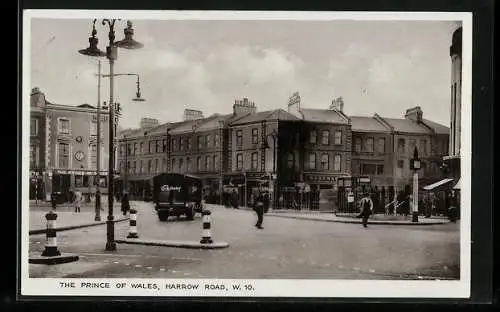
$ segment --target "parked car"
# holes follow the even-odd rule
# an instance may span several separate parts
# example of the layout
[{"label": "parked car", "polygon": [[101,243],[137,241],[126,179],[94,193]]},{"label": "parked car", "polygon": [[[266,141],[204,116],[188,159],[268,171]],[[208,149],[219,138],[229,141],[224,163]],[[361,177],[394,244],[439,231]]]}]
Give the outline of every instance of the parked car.
[{"label": "parked car", "polygon": [[196,213],[201,213],[203,209],[202,204],[202,195],[201,180],[195,177],[181,174],[164,173],[153,177],[153,196],[154,208],[157,213],[160,221],[167,221],[170,216],[175,216],[179,219],[181,215],[185,215],[187,220],[193,220]]}]

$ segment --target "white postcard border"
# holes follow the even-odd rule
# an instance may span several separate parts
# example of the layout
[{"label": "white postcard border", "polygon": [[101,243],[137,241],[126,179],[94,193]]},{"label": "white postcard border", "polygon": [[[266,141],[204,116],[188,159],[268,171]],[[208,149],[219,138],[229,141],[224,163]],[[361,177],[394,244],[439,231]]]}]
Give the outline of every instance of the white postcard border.
[{"label": "white postcard border", "polygon": [[[460,281],[424,281],[332,280],[273,280],[181,279],[75,279],[53,278],[29,278],[29,211],[28,207],[29,189],[29,131],[23,131],[22,142],[22,183],[21,242],[21,251],[20,280],[21,295],[58,296],[213,296],[264,297],[374,297],[453,298],[466,298],[470,296],[471,210],[470,192],[462,192],[462,216],[460,222]],[[310,12],[232,11],[115,11],[93,10],[23,10],[23,65],[22,90],[23,94],[22,113],[22,129],[30,129],[29,119],[30,111],[29,96],[31,88],[30,72],[31,18],[86,19],[101,18],[143,19],[212,20],[313,20],[317,21],[340,20],[389,20],[462,21],[463,35],[462,77],[461,186],[463,190],[471,190],[472,83],[472,13],[468,12]],[[115,284],[122,283],[155,283],[161,286],[170,283],[199,284],[200,290],[168,290],[150,291],[145,289],[117,288]],[[231,289],[223,291],[205,290],[203,284],[213,284],[218,283],[228,285],[252,285],[253,290],[236,291]],[[96,288],[61,288],[59,282],[73,282],[78,285],[83,282],[109,283],[112,287],[108,289]]]}]

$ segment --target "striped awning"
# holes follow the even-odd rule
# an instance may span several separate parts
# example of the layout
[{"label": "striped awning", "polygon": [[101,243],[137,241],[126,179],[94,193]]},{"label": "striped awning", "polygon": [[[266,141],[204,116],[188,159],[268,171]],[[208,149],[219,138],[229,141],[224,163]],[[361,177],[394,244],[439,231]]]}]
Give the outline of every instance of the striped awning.
[{"label": "striped awning", "polygon": [[433,190],[438,187],[442,186],[454,180],[451,178],[446,178],[444,179],[439,181],[432,184],[428,185],[422,188],[425,190],[429,191]]}]

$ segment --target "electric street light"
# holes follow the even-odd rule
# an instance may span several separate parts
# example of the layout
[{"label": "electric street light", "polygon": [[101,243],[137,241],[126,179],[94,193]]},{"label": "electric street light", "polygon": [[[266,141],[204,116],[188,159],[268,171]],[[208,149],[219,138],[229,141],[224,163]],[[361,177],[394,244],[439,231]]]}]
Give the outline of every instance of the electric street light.
[{"label": "electric street light", "polygon": [[413,191],[412,218],[412,222],[418,222],[418,171],[421,167],[421,162],[418,156],[418,152],[417,147],[415,147],[413,157],[410,161],[410,168],[413,172]]},{"label": "electric street light", "polygon": [[[113,77],[124,76],[135,76],[137,77],[136,86],[137,84],[136,97],[132,99],[132,101],[141,102],[145,101],[145,99],[141,97],[140,84],[140,77],[138,74],[132,73],[121,73],[117,74],[114,74]],[[123,181],[123,192],[128,191],[128,167],[127,165],[125,173],[125,177]],[[108,74],[104,74],[100,76],[104,77],[102,78],[108,78],[112,76]],[[127,161],[127,160],[128,159],[124,160]]]},{"label": "electric street light", "polygon": [[[273,208],[275,205],[275,201],[277,188],[275,187],[276,171],[276,160],[277,146],[279,135],[275,127],[273,130],[267,137],[270,137],[273,141],[273,171],[272,175],[273,183],[273,198],[272,202],[273,204]],[[270,147],[267,141],[267,139],[264,146],[264,148],[268,148]]]},{"label": "electric street light", "polygon": [[127,21],[127,26],[124,30],[125,39],[115,42],[115,22],[121,19],[102,19],[102,25],[107,25],[109,29],[108,36],[109,42],[106,48],[106,52],[102,52],[97,46],[98,42],[97,33],[95,26],[97,19],[93,19],[93,24],[92,35],[89,39],[89,46],[87,49],[79,50],[79,53],[88,56],[106,57],[109,61],[110,90],[109,107],[109,148],[108,171],[108,206],[107,229],[107,234],[106,251],[112,251],[116,250],[116,244],[114,238],[114,224],[113,205],[114,185],[113,181],[114,167],[114,137],[115,139],[114,128],[115,121],[114,112],[114,63],[117,58],[117,48],[134,49],[142,48],[144,45],[132,39],[134,32],[131,21]]}]

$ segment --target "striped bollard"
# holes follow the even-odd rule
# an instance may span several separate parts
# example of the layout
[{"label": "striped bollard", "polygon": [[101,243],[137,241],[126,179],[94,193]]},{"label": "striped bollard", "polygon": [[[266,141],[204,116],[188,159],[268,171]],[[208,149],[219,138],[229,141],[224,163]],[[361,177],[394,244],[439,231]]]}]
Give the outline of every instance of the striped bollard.
[{"label": "striped bollard", "polygon": [[202,229],[202,238],[200,242],[202,244],[211,244],[214,242],[213,241],[211,237],[211,222],[210,218],[211,212],[208,210],[203,210],[202,215],[202,222],[203,226]]},{"label": "striped bollard", "polygon": [[56,230],[56,226],[57,214],[50,210],[45,216],[46,220],[46,242],[45,249],[42,253],[42,256],[49,257],[60,256],[61,254],[57,247]]},{"label": "striped bollard", "polygon": [[137,210],[133,209],[130,209],[130,217],[129,221],[130,229],[127,238],[138,238],[137,227],[136,222],[137,224]]},{"label": "striped bollard", "polygon": [[71,254],[63,254],[58,250],[56,237],[56,233],[57,229],[56,224],[57,214],[50,210],[45,216],[47,224],[45,234],[46,232],[46,242],[45,249],[40,256],[30,256],[28,262],[32,264],[36,264],[51,265],[67,263],[77,261],[79,260],[79,256]]}]

